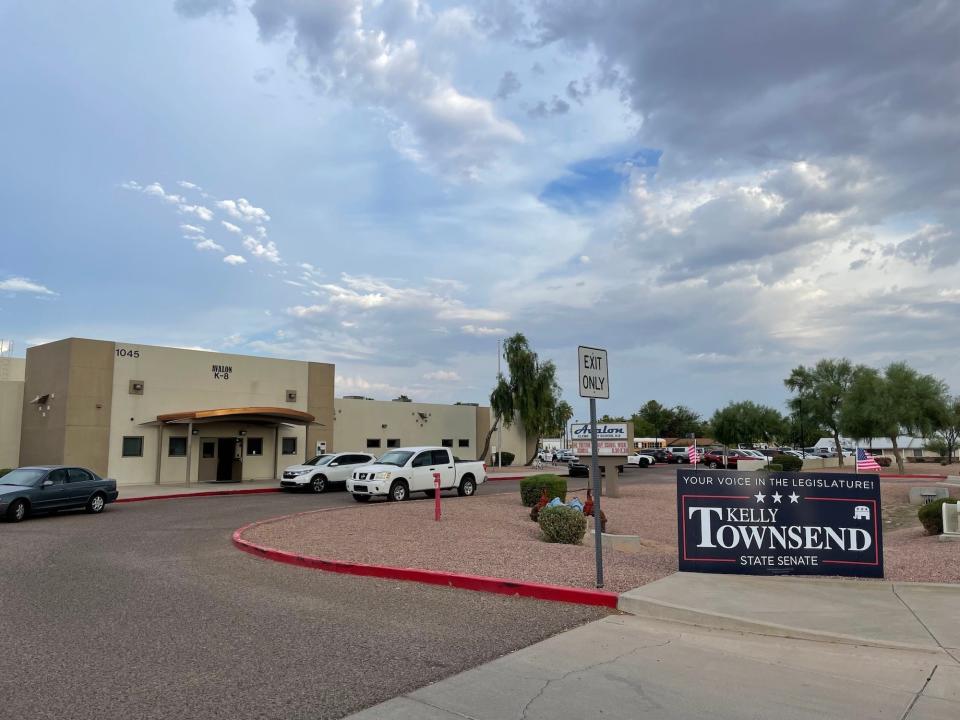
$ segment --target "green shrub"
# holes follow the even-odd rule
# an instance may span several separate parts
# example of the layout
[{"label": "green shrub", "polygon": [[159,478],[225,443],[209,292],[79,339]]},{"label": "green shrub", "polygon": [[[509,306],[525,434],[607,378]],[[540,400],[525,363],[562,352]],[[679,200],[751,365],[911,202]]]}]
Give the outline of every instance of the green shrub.
[{"label": "green shrub", "polygon": [[564,506],[557,507],[546,507],[541,510],[538,521],[541,531],[543,540],[550,543],[581,544],[586,531],[587,522],[583,512]]},{"label": "green shrub", "polygon": [[802,469],[803,463],[802,459],[793,455],[784,453],[785,454],[776,455],[772,458],[771,463],[780,465],[784,471],[794,472]]},{"label": "green shrub", "polygon": [[892,466],[892,458],[888,457],[880,456],[875,456],[874,459],[877,463],[879,465],[884,468]]},{"label": "green shrub", "polygon": [[943,532],[942,517],[942,505],[945,503],[955,503],[958,501],[953,498],[944,498],[922,505],[918,510],[918,518],[925,529],[928,535],[938,535]]},{"label": "green shrub", "polygon": [[543,489],[547,489],[547,495],[551,500],[555,497],[559,497],[561,501],[565,502],[567,489],[567,479],[553,474],[539,474],[521,480],[520,485],[521,499],[524,506],[529,507],[535,506],[540,499]]},{"label": "green shrub", "polygon": [[[515,458],[515,454],[505,451],[501,453],[493,453],[491,461],[491,467],[497,467],[498,465],[509,466],[513,464]],[[498,463],[498,455],[502,455],[502,462]]]},{"label": "green shrub", "polygon": [[1,477],[12,471],[13,468],[0,468],[0,477]]},{"label": "green shrub", "polygon": [[763,469],[769,471],[783,471],[784,467],[780,464],[770,462],[765,467],[764,465]]}]

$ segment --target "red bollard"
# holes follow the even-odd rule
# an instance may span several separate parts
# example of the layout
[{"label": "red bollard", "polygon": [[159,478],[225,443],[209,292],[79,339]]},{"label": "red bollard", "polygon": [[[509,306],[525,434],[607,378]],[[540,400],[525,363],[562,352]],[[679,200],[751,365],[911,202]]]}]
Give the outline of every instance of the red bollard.
[{"label": "red bollard", "polygon": [[434,482],[435,512],[435,521],[440,521],[441,517],[440,485],[441,479],[440,473],[435,472],[433,475]]}]

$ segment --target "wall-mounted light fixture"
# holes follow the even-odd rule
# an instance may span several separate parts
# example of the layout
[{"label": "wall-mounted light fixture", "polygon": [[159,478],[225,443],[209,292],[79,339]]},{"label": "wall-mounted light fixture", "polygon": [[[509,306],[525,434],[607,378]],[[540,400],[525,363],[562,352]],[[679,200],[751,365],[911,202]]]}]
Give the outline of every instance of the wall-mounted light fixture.
[{"label": "wall-mounted light fixture", "polygon": [[245,436],[246,434],[246,430],[240,430],[238,434],[241,436]]}]

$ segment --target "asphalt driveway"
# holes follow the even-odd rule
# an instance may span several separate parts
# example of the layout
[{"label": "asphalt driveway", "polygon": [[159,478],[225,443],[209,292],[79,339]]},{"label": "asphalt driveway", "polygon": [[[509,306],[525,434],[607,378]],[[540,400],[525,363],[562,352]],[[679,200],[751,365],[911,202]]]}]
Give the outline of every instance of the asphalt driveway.
[{"label": "asphalt driveway", "polygon": [[[13,524],[0,523],[0,699],[4,718],[124,718],[336,718],[479,664],[604,614],[604,610],[304,570],[254,558],[231,547],[230,533],[250,521],[321,507],[355,504],[344,492],[320,495],[279,494],[153,501],[111,506],[100,516],[70,513]],[[482,492],[511,491],[515,482],[485,485]]]}]

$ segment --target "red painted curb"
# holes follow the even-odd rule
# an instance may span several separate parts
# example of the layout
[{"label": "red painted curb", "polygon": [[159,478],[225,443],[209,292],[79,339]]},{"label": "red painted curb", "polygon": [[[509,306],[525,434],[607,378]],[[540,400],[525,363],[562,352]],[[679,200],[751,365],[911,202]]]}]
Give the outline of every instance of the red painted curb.
[{"label": "red painted curb", "polygon": [[613,592],[527,582],[508,579],[413,568],[406,568],[358,563],[303,555],[259,545],[242,538],[244,532],[256,526],[281,519],[277,518],[271,520],[256,522],[240,528],[233,533],[232,542],[239,549],[255,556],[278,562],[307,568],[352,575],[416,582],[498,594],[528,597],[550,601],[616,608],[619,595]]},{"label": "red painted curb", "polygon": [[126,498],[120,497],[114,502],[119,503],[125,503],[152,500],[177,499],[187,498],[238,495],[259,494],[282,492],[282,488],[256,488],[252,489],[229,490],[217,491],[206,491],[190,493],[180,493],[161,495],[137,497]]}]

